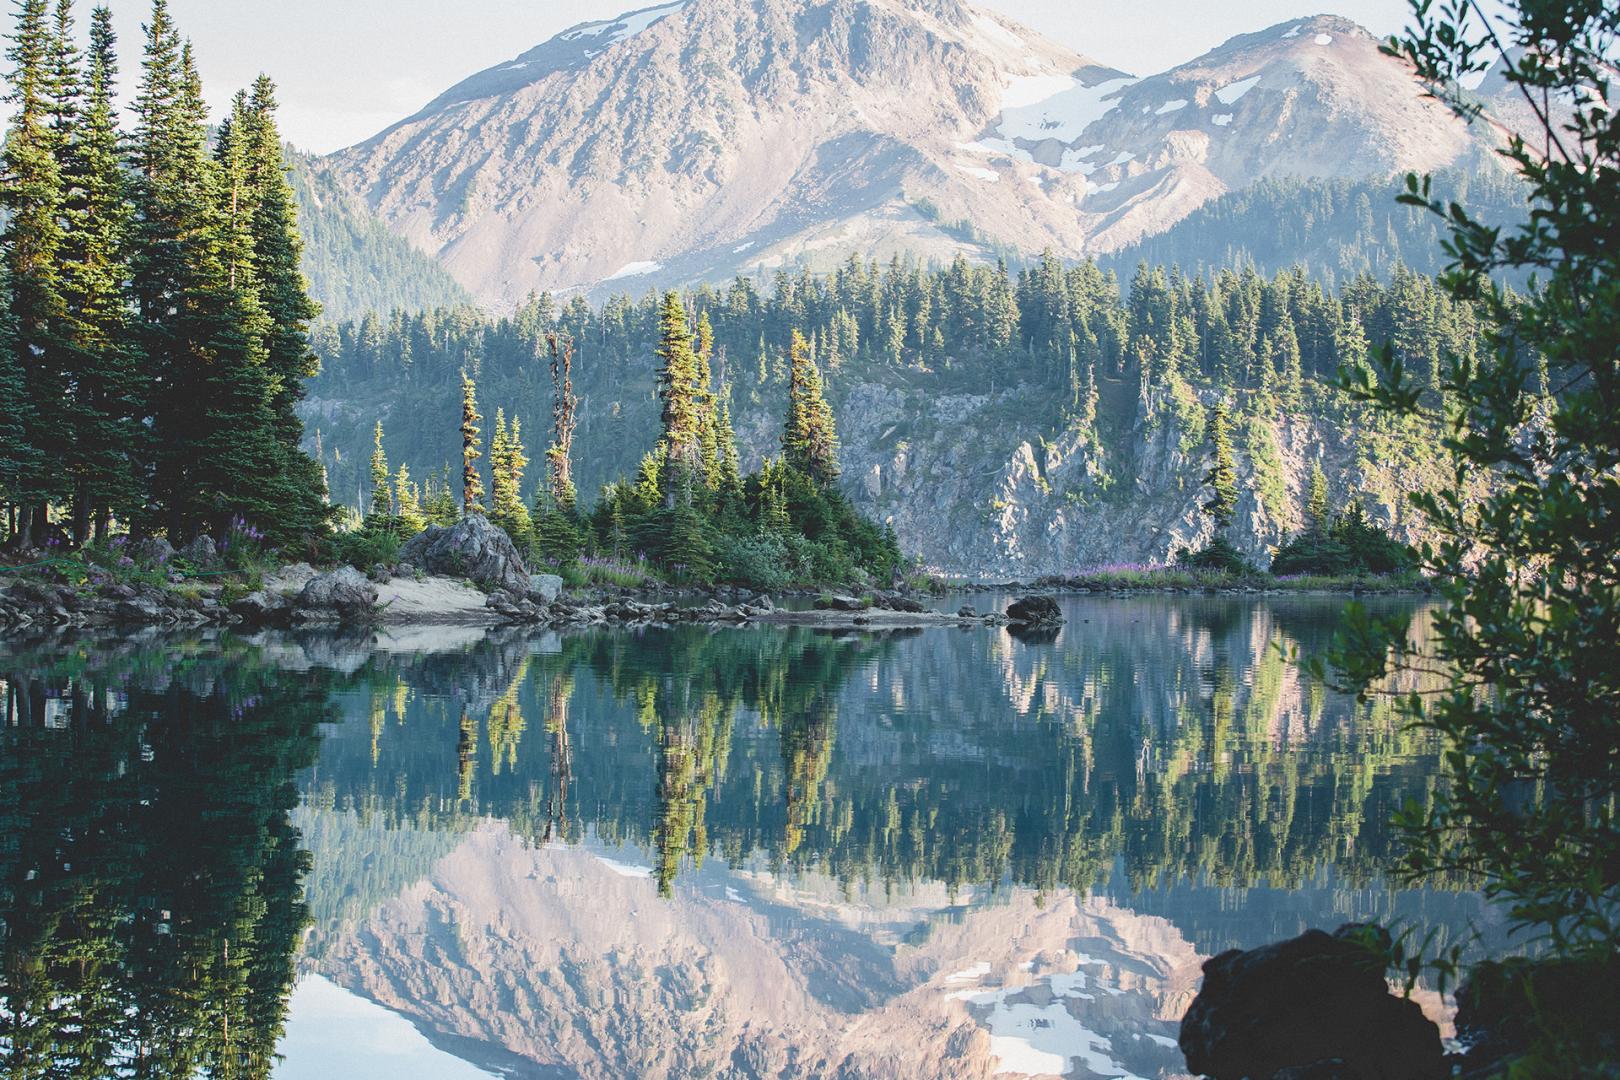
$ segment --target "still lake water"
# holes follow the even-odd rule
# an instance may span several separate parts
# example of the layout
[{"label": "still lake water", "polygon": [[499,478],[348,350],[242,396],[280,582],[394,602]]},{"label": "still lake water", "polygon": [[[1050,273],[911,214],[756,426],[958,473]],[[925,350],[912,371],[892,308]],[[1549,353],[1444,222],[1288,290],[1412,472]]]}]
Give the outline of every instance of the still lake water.
[{"label": "still lake water", "polygon": [[1057,640],[1020,640],[999,627],[872,635],[765,629],[602,631],[571,635],[413,629],[375,638],[293,634],[0,643],[0,1061],[8,1077],[89,1076],[336,1078],[585,1077],[1176,1077],[1178,1023],[1209,954],[1357,919],[1404,920],[1451,937],[1500,931],[1500,918],[1472,893],[1444,882],[1390,887],[1392,810],[1432,789],[1434,749],[1377,703],[1357,704],[1316,681],[1292,659],[1327,647],[1341,604],[1326,599],[1070,598]]}]

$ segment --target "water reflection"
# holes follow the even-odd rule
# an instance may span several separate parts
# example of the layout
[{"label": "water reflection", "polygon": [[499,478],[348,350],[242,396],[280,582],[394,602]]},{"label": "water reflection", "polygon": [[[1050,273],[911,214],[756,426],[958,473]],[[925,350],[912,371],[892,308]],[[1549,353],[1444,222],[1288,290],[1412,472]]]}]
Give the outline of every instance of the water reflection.
[{"label": "water reflection", "polygon": [[[1359,917],[1420,919],[1452,936],[1494,921],[1461,881],[1390,890],[1390,811],[1430,797],[1434,751],[1386,708],[1337,696],[1288,658],[1326,645],[1336,608],[1327,601],[1073,600],[1057,641],[1025,643],[997,630],[879,635],[692,629],[537,636],[424,632],[373,641],[291,636],[16,650],[0,661],[8,709],[0,773],[11,821],[4,852],[6,1019],[20,1033],[4,1052],[17,1075],[56,1075],[44,1063],[118,1058],[134,1073],[265,1075],[277,1040],[305,910],[298,885],[308,849],[308,928],[299,962],[307,980],[285,1049],[314,1044],[322,1016],[384,1006],[415,1025],[429,1052],[511,1076],[770,1076],[1173,1075],[1181,1062],[1170,1041],[1208,953]],[[294,1052],[280,1075],[315,1075]],[[118,848],[122,869],[89,852]]]}]

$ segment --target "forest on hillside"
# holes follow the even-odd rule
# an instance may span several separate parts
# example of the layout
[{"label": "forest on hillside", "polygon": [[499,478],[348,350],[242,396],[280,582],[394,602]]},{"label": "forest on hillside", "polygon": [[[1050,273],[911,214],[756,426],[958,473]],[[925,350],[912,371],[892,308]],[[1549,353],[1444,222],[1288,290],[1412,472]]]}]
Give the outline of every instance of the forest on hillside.
[{"label": "forest on hillside", "polygon": [[[1388,344],[1423,384],[1437,387],[1443,355],[1471,355],[1480,345],[1478,312],[1446,295],[1431,278],[1397,266],[1387,282],[1365,273],[1331,291],[1298,267],[1267,278],[1250,269],[1202,276],[1144,263],[1127,282],[1093,264],[1066,265],[1050,255],[1020,272],[958,260],[943,270],[897,260],[882,265],[853,258],[832,275],[778,273],[764,290],[744,277],[723,288],[700,286],[684,293],[684,307],[712,327],[714,386],[730,404],[746,465],[777,452],[771,442],[786,403],[789,337],[802,331],[836,410],[853,388],[888,381],[923,387],[933,399],[1038,391],[1039,406],[1011,419],[1032,437],[1079,429],[1101,443],[1120,440],[1151,411],[1174,411],[1193,453],[1206,437],[1205,398],[1228,401],[1240,427],[1254,417],[1351,415],[1354,407],[1335,389],[1340,369],[1367,369],[1372,352]],[[375,422],[385,424],[390,455],[421,476],[445,469],[460,456],[454,423],[460,371],[474,373],[486,410],[498,406],[532,432],[544,428],[554,396],[545,361],[545,336],[556,329],[577,347],[573,376],[580,401],[575,478],[587,501],[607,481],[630,474],[652,441],[658,402],[654,380],[659,300],[620,294],[600,305],[539,295],[511,315],[495,318],[468,307],[377,315],[316,327],[313,344],[323,361],[306,418],[336,499],[363,509],[369,487],[365,463]],[[1432,436],[1402,430],[1402,453],[1434,455]],[[931,417],[892,417],[897,432],[928,424]],[[1358,462],[1343,461],[1336,471],[1353,472]],[[873,434],[847,429],[845,441]]]}]

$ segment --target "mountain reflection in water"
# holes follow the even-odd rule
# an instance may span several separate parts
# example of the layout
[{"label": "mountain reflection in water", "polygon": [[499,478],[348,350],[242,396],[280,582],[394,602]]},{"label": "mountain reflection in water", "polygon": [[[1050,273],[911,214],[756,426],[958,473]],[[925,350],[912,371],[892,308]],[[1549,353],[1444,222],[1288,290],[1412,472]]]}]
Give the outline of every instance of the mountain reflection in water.
[{"label": "mountain reflection in water", "polygon": [[1021,643],[999,628],[884,635],[694,628],[531,635],[430,630],[377,638],[284,635],[1,645],[0,890],[4,986],[0,1056],[11,1076],[321,1076],[341,1047],[346,1075],[535,1077],[1177,1075],[1176,1024],[1208,954],[1359,918],[1437,925],[1442,941],[1500,931],[1500,918],[1460,881],[1390,887],[1392,810],[1430,797],[1436,762],[1427,737],[1403,729],[1386,702],[1359,704],[1335,693],[1291,659],[1326,647],[1340,606],[1330,600],[1074,599],[1055,643]]}]

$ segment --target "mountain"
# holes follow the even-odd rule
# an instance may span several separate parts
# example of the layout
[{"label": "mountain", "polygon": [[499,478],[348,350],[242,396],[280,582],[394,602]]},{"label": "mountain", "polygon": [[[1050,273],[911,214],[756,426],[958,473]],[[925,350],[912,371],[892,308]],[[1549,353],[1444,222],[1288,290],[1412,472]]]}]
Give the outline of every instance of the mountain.
[{"label": "mountain", "polygon": [[355,319],[370,311],[421,310],[471,303],[471,295],[432,258],[389,230],[350,194],[337,186],[303,152],[287,151],[288,176],[299,206],[299,227],[304,246],[303,269],[309,281],[311,295],[321,303],[324,317],[331,320]]},{"label": "mountain", "polygon": [[512,306],[533,290],[602,289],[713,280],[766,266],[836,263],[852,251],[881,257],[902,250],[926,259],[1053,250],[1066,257],[1115,250],[1165,230],[1210,200],[1271,177],[1386,177],[1403,170],[1478,165],[1495,136],[1488,124],[1472,129],[1419,91],[1404,63],[1380,53],[1377,38],[1347,20],[1323,14],[1235,38],[1191,63],[1140,80],[959,0],[686,0],[572,28],[504,64],[466,79],[402,122],[321,162],[322,171],[489,305]]}]

